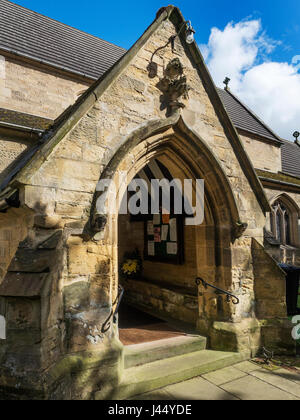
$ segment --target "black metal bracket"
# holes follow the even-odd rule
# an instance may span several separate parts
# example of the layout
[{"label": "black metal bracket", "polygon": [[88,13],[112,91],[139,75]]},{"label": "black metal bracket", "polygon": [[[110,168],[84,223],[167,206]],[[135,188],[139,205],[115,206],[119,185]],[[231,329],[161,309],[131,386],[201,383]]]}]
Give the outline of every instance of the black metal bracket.
[{"label": "black metal bracket", "polygon": [[116,309],[111,311],[111,312],[108,318],[105,322],[102,327],[101,332],[104,333],[108,332],[111,327],[111,320],[113,317],[113,323],[116,324],[117,322],[117,316],[120,306],[124,293],[124,288],[120,285],[119,284],[118,291],[118,295],[115,302],[114,302],[113,306],[117,305]]},{"label": "black metal bracket", "polygon": [[206,289],[208,289],[208,287],[215,289],[216,293],[219,294],[223,294],[227,296],[227,301],[228,303],[232,302],[234,305],[238,305],[240,303],[240,299],[236,296],[231,293],[213,285],[207,282],[201,278],[197,278],[196,281],[196,285],[199,287],[202,283],[202,286]]}]

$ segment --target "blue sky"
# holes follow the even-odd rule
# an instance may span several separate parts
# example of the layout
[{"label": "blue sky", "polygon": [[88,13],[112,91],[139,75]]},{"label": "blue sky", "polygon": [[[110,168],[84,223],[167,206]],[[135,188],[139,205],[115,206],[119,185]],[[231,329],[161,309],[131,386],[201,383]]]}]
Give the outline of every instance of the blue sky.
[{"label": "blue sky", "polygon": [[[283,45],[274,52],[275,57],[285,60],[289,60],[292,54],[300,54],[299,40],[300,36],[300,0],[250,0],[246,1],[228,0],[201,1],[195,0],[178,0],[172,3],[180,8],[186,19],[192,20],[193,25],[197,31],[196,39],[200,43],[206,43],[212,27],[224,28],[228,22],[233,21],[237,22],[250,17],[262,19],[263,27],[271,38],[282,41]],[[38,0],[15,0],[14,2],[43,14],[117,44],[128,49],[144,31],[154,18],[157,10],[168,3],[159,0],[135,1],[119,1],[85,0],[84,2],[76,0],[53,0],[45,2]]]},{"label": "blue sky", "polygon": [[[201,47],[216,84],[222,84],[223,76],[227,75],[232,78],[232,89],[283,137],[288,137],[291,131],[300,128],[295,126],[300,119],[300,102],[289,100],[292,93],[300,97],[300,75],[295,66],[291,67],[293,57],[299,55],[300,64],[300,0],[250,0],[246,1],[226,0],[205,1],[187,0],[178,0],[174,5],[178,6],[186,19],[191,20],[196,32],[196,40]],[[16,3],[126,48],[131,46],[155,18],[156,10],[168,4],[158,0],[136,1],[116,1],[88,0],[84,2],[76,0],[53,0],[45,2],[38,0],[15,0]],[[258,97],[253,94],[257,89],[263,89],[265,94],[261,93]],[[223,59],[231,51],[230,64]],[[278,92],[278,87],[283,92],[281,97]],[[279,103],[274,105],[274,96]],[[212,28],[219,29],[212,33]],[[265,90],[266,80],[268,85]]]}]

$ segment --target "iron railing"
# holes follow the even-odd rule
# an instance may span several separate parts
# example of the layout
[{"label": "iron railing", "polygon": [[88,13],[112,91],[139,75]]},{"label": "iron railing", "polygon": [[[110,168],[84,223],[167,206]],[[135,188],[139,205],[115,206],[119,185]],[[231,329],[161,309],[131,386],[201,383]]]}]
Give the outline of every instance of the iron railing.
[{"label": "iron railing", "polygon": [[215,289],[216,293],[219,294],[223,294],[227,296],[227,301],[228,303],[232,302],[234,305],[238,305],[240,303],[240,299],[236,296],[231,293],[213,285],[207,282],[201,278],[197,278],[196,281],[196,283],[198,287],[202,284],[205,289],[208,289],[208,287]]},{"label": "iron railing", "polygon": [[113,308],[108,318],[105,322],[102,327],[102,333],[106,333],[111,327],[111,320],[113,317],[113,323],[116,324],[117,322],[117,316],[120,306],[124,293],[124,288],[120,285],[119,284],[118,291],[118,295],[115,302],[114,302],[113,306],[117,305],[115,311]]}]

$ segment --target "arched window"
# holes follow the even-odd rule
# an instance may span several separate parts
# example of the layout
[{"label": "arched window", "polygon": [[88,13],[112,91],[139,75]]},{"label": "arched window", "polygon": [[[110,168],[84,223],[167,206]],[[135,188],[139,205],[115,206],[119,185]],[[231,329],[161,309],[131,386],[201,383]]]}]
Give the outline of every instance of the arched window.
[{"label": "arched window", "polygon": [[290,216],[288,212],[286,212],[284,218],[285,216],[285,225],[286,243],[287,245],[291,245],[291,228],[292,228],[290,220],[291,220]]},{"label": "arched window", "polygon": [[291,222],[292,218],[290,212],[287,207],[283,204],[281,200],[277,200],[272,206],[271,221],[271,226],[272,232],[274,236],[281,244],[286,245],[292,245],[291,241],[292,233],[292,229],[293,227]]}]

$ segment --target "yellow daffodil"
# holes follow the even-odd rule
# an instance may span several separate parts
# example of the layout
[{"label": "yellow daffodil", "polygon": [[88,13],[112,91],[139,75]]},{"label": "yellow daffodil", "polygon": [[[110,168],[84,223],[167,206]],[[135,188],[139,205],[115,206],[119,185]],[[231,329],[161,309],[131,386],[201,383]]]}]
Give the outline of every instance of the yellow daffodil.
[{"label": "yellow daffodil", "polygon": [[137,273],[139,267],[138,265],[138,261],[136,260],[128,260],[123,264],[122,269],[122,271],[126,274],[130,274]]}]

